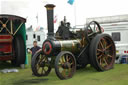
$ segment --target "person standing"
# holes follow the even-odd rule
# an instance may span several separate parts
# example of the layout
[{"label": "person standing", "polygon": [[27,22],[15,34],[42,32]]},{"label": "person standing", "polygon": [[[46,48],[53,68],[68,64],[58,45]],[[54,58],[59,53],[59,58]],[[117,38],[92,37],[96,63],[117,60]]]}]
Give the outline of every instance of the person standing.
[{"label": "person standing", "polygon": [[30,49],[31,59],[33,57],[35,53],[40,51],[41,49],[42,48],[37,45],[37,41],[34,41],[33,43],[33,47]]}]

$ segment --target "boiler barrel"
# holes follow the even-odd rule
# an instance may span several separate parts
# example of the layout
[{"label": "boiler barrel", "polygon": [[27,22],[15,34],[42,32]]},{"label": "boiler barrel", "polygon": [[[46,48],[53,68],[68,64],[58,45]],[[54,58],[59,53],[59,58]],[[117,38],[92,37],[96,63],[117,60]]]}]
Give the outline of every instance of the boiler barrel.
[{"label": "boiler barrel", "polygon": [[67,40],[69,41],[65,40],[67,41],[59,41],[61,46],[61,51],[66,51],[75,52],[79,52],[80,48],[80,40]]},{"label": "boiler barrel", "polygon": [[58,40],[52,41],[54,40],[50,41],[52,40],[46,40],[43,45],[43,52],[46,54],[52,56],[50,55],[54,56],[52,55],[57,55],[59,52],[64,51],[69,51],[75,54],[76,53],[80,52],[81,42],[80,41],[82,40],[77,39],[79,40]]}]

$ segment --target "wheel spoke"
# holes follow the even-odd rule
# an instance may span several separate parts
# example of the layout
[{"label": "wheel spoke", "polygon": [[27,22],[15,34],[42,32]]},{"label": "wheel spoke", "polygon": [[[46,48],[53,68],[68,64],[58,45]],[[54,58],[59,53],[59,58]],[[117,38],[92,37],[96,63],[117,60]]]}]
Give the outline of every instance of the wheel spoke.
[{"label": "wheel spoke", "polygon": [[108,64],[105,58],[103,58],[104,61],[107,66],[108,66]]},{"label": "wheel spoke", "polygon": [[66,75],[66,69],[63,69],[62,74],[65,78]]},{"label": "wheel spoke", "polygon": [[63,55],[62,57],[62,63],[64,63],[65,62],[64,57]]},{"label": "wheel spoke", "polygon": [[72,69],[70,68],[68,69],[69,75],[67,76],[71,76],[71,73]]},{"label": "wheel spoke", "polygon": [[67,54],[66,59],[67,63],[69,60],[69,56]]},{"label": "wheel spoke", "polygon": [[38,67],[37,71],[38,73],[41,67]]},{"label": "wheel spoke", "polygon": [[64,61],[67,62],[66,55],[64,55]]},{"label": "wheel spoke", "polygon": [[108,54],[107,56],[111,58],[112,58],[112,56]]},{"label": "wheel spoke", "polygon": [[68,62],[68,55],[65,54],[64,56],[65,60],[65,62]]},{"label": "wheel spoke", "polygon": [[102,38],[103,44],[104,49],[106,49],[106,46],[107,44],[104,38]]},{"label": "wheel spoke", "polygon": [[96,53],[97,57],[100,53]]},{"label": "wheel spoke", "polygon": [[40,64],[39,59],[36,63],[39,67]]},{"label": "wheel spoke", "polygon": [[104,49],[104,47],[101,41],[100,42],[101,48]]},{"label": "wheel spoke", "polygon": [[94,23],[94,30],[96,33],[96,29],[95,28],[96,28],[96,24]]},{"label": "wheel spoke", "polygon": [[40,68],[40,67],[37,63],[36,68],[37,66],[37,72]]},{"label": "wheel spoke", "polygon": [[59,60],[61,64],[64,64],[63,57],[61,57],[60,60]]},{"label": "wheel spoke", "polygon": [[71,65],[70,66],[74,64],[74,62],[73,62],[69,64]]},{"label": "wheel spoke", "polygon": [[112,45],[111,43],[110,45],[106,46],[106,49],[110,48]]},{"label": "wheel spoke", "polygon": [[102,58],[100,58],[100,65],[102,65]]},{"label": "wheel spoke", "polygon": [[68,59],[68,63],[71,59],[71,58],[70,56]]},{"label": "wheel spoke", "polygon": [[39,64],[44,60],[42,59],[44,59],[46,58],[42,56],[40,57],[39,55],[39,62],[38,60]]},{"label": "wheel spoke", "polygon": [[102,50],[100,49],[98,49],[96,50],[102,52]]},{"label": "wheel spoke", "polygon": [[63,65],[59,59],[58,68],[62,68],[62,64]]},{"label": "wheel spoke", "polygon": [[72,69],[70,67],[68,70],[70,74]]},{"label": "wheel spoke", "polygon": [[43,70],[45,75],[46,70],[43,68],[42,67],[42,72]]},{"label": "wheel spoke", "polygon": [[42,67],[41,74],[43,74],[43,70],[44,71]]},{"label": "wheel spoke", "polygon": [[98,55],[98,59],[100,59],[102,57],[102,53],[99,57]]}]

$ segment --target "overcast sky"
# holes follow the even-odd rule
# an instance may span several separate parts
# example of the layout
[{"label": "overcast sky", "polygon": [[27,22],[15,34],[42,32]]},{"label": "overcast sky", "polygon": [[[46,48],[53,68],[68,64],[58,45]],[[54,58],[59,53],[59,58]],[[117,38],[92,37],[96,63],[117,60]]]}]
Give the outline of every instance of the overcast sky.
[{"label": "overcast sky", "polygon": [[[59,21],[63,19],[64,15],[65,16],[67,17],[67,21],[70,21],[73,27],[76,23],[76,25],[82,25],[86,23],[86,18],[91,17],[95,17],[108,16],[117,15],[128,14],[128,6],[127,4],[128,0],[75,0],[74,4],[72,5],[68,4],[67,1],[69,0],[0,0],[0,13],[5,14],[13,14],[25,17],[26,19],[27,17],[27,24],[26,22],[27,27],[31,25],[32,24],[34,28],[39,25],[44,27],[45,29],[47,26],[46,9],[45,10],[44,5],[48,3],[56,5],[54,15],[57,15],[58,21],[55,25],[55,26],[59,24]],[[37,22],[36,16],[37,16],[38,14],[38,25]]]}]

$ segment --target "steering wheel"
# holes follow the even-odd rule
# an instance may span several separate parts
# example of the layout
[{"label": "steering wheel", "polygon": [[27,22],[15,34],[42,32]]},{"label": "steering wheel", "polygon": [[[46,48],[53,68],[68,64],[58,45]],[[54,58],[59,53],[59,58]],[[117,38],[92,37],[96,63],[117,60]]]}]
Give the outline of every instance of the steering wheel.
[{"label": "steering wheel", "polygon": [[89,23],[85,28],[85,37],[86,37],[88,42],[92,41],[91,40],[91,36],[92,37],[97,34],[100,33],[102,33],[101,27],[97,21],[93,21]]}]

